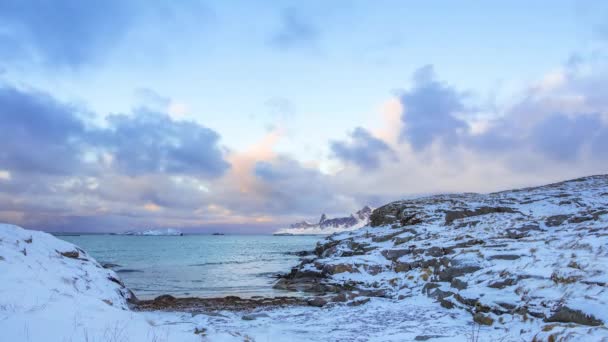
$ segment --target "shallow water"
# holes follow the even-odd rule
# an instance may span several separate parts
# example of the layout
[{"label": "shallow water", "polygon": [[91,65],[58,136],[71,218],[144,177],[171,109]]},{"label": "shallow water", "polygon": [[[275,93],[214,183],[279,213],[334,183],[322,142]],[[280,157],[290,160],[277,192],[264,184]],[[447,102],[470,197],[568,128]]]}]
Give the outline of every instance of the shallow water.
[{"label": "shallow water", "polygon": [[299,257],[287,253],[305,250],[311,250],[322,237],[316,236],[297,236],[235,235],[216,236],[208,235],[162,236],[79,235],[58,237],[80,246],[101,263],[111,263],[119,265],[114,269],[129,288],[140,298],[145,299],[152,298],[161,294],[170,294],[177,297],[184,296],[213,297],[236,295],[241,297],[295,295],[295,293],[271,289],[275,280],[272,276],[277,273],[286,272],[298,263]]}]

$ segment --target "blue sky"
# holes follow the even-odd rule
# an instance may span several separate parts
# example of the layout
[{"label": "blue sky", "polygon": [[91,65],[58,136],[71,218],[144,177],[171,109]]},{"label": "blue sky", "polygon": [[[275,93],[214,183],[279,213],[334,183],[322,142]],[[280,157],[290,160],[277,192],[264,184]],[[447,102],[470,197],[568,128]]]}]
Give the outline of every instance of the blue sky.
[{"label": "blue sky", "polygon": [[[604,78],[608,7],[592,1],[481,2],[337,1],[286,2],[109,1],[94,4],[77,1],[8,1],[0,5],[0,82],[4,104],[0,114],[0,128],[11,130],[0,159],[0,219],[41,229],[66,230],[117,230],[151,226],[174,226],[191,230],[218,227],[247,232],[269,231],[292,220],[314,216],[322,211],[337,214],[409,195],[449,191],[489,191],[605,171],[606,159],[600,147],[606,140],[606,112],[601,91]],[[120,195],[118,189],[130,187],[131,196]],[[32,191],[32,176],[40,184]]]}]

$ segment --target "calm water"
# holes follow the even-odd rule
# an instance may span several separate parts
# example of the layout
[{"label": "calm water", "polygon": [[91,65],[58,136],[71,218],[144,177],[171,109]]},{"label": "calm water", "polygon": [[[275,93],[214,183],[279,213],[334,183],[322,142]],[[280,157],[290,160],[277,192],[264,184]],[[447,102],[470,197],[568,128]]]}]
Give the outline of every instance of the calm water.
[{"label": "calm water", "polygon": [[82,236],[60,236],[60,238],[80,246],[101,263],[112,263],[120,265],[114,269],[129,288],[140,298],[152,298],[161,294],[171,294],[177,297],[184,296],[213,297],[231,295],[237,295],[242,297],[263,296],[294,295],[294,293],[271,289],[274,282],[272,275],[281,272],[286,272],[298,263],[298,257],[287,253],[313,249],[320,236],[246,236],[228,235],[222,236],[200,235],[191,235],[178,237],[164,236],[80,235]]}]

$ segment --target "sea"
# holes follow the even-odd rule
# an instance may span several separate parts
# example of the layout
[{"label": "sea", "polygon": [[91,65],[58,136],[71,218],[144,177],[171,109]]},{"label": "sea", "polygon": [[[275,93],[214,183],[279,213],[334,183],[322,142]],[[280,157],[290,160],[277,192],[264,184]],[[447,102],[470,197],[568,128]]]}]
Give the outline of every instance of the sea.
[{"label": "sea", "polygon": [[249,298],[256,296],[272,297],[277,296],[297,296],[303,294],[273,289],[277,274],[287,272],[300,261],[295,252],[313,249],[322,236],[223,235],[146,236],[105,235],[92,234],[84,235],[57,236],[82,248],[102,264],[116,264],[112,268],[139,299],[151,299],[163,294],[168,294],[178,297],[222,297],[231,295]]}]

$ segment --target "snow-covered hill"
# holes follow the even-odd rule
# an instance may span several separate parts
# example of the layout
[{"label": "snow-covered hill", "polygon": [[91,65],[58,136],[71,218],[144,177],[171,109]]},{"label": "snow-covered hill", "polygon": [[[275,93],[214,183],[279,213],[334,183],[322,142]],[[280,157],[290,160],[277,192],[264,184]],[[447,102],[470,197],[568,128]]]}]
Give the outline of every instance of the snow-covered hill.
[{"label": "snow-covered hill", "polygon": [[277,288],[346,293],[355,290],[364,295],[391,298],[405,304],[418,302],[421,296],[432,298],[442,307],[470,313],[471,320],[483,326],[491,326],[492,330],[507,340],[556,340],[604,341],[608,340],[608,257],[608,176],[593,176],[544,186],[487,194],[459,194],[441,195],[390,203],[375,210],[370,219],[370,227],[331,236],[319,243],[312,258],[307,258],[276,284]]},{"label": "snow-covered hill", "polygon": [[[163,322],[173,318],[167,315],[145,315],[128,310],[128,301],[133,298],[131,293],[112,270],[105,269],[84,251],[74,245],[43,232],[27,230],[9,224],[0,224],[0,340],[5,341],[58,342],[63,341],[168,341],[163,337],[169,333]],[[200,338],[192,333],[193,327],[170,329],[171,335],[177,341],[200,341]]]},{"label": "snow-covered hill", "polygon": [[369,223],[369,218],[372,212],[372,208],[365,206],[362,209],[346,217],[329,218],[323,213],[317,223],[311,223],[307,221],[304,221],[292,224],[287,228],[280,229],[275,232],[274,235],[327,235],[347,231],[355,230],[365,226]]}]

